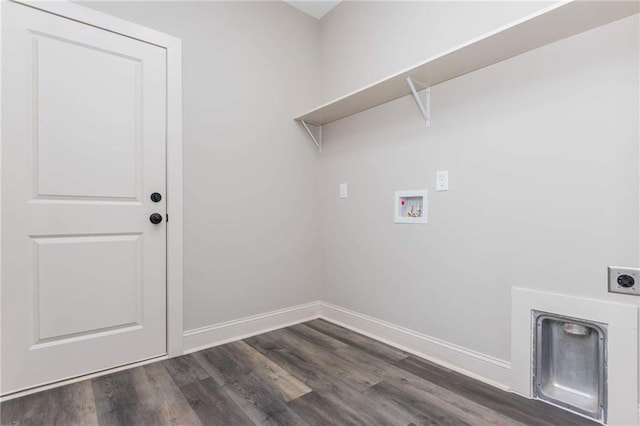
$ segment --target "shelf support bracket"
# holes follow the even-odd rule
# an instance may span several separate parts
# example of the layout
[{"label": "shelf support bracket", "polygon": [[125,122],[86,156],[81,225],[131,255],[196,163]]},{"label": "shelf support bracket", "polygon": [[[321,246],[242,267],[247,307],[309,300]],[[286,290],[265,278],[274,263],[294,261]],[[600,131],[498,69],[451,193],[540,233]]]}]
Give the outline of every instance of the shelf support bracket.
[{"label": "shelf support bracket", "polygon": [[[307,123],[306,121],[302,120],[300,121],[312,140],[315,144],[317,147],[319,152],[322,153],[322,126],[320,125],[316,125],[312,123]],[[318,129],[318,135],[316,136],[309,127],[310,126],[317,127]]]},{"label": "shelf support bracket", "polygon": [[[428,86],[425,91],[425,101],[423,105],[419,95],[418,91],[415,86],[414,81],[411,77],[407,77],[406,80],[412,92],[415,101],[419,109],[425,120],[427,129],[430,127],[430,89]],[[426,86],[422,83],[415,81],[423,86]]]}]

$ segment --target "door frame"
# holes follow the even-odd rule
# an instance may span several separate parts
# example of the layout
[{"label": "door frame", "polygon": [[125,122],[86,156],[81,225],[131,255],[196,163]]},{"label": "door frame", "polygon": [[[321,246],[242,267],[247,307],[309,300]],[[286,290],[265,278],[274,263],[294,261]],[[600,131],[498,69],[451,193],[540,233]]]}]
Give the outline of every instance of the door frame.
[{"label": "door frame", "polygon": [[[167,80],[166,157],[167,222],[166,283],[167,304],[166,309],[166,349],[168,358],[183,355],[183,169],[182,146],[182,66],[181,39],[151,29],[66,0],[58,1],[9,0],[9,1],[86,24],[161,47],[166,50]],[[1,88],[2,64],[0,59],[0,92]],[[2,153],[2,141],[0,132],[0,160]],[[2,125],[2,116],[0,111],[0,129]],[[0,23],[2,16],[2,7],[0,7]],[[0,278],[0,294],[3,286]],[[0,238],[3,233],[0,226]],[[0,355],[2,344],[0,338]]]}]

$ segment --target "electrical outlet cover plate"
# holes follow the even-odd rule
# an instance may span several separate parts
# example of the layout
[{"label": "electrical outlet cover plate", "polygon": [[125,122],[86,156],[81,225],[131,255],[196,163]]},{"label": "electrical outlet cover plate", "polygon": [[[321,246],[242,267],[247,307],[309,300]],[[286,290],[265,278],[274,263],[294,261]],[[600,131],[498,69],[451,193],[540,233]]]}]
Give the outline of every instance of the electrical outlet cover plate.
[{"label": "electrical outlet cover plate", "polygon": [[[611,266],[608,269],[608,291],[614,293],[628,294],[631,295],[640,296],[640,268],[621,267]],[[626,287],[618,283],[618,281],[621,276],[629,276],[634,280],[633,285]],[[624,280],[629,284],[629,278]]]},{"label": "electrical outlet cover plate", "polygon": [[344,199],[348,197],[348,190],[347,183],[341,183],[339,186],[339,197],[342,199]]},{"label": "electrical outlet cover plate", "polygon": [[436,187],[436,191],[448,191],[448,172],[447,170],[437,171]]}]

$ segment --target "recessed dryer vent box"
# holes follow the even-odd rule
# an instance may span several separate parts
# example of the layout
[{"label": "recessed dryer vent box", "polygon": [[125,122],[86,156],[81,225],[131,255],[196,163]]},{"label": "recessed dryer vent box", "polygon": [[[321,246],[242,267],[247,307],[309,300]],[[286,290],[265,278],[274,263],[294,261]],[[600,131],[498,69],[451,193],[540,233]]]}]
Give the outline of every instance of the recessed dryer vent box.
[{"label": "recessed dryer vent box", "polygon": [[428,206],[427,195],[427,190],[412,190],[408,191],[395,191],[395,223],[422,224],[428,224],[427,208]]},{"label": "recessed dryer vent box", "polygon": [[533,367],[533,391],[534,397],[595,419],[606,423],[607,405],[607,336],[608,326],[602,323],[572,318],[550,313],[533,310],[534,336],[533,356],[535,360]]}]

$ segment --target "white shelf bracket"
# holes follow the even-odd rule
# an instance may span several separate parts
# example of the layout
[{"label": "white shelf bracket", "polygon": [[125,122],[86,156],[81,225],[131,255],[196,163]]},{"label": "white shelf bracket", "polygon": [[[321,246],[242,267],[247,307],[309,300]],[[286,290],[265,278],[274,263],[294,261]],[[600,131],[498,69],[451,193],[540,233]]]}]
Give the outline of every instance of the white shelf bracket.
[{"label": "white shelf bracket", "polygon": [[[414,81],[411,77],[407,77],[406,80],[411,90],[417,105],[426,122],[426,127],[429,128],[430,126],[430,89],[428,86],[425,91],[425,103],[423,104],[420,98],[418,91],[415,86]],[[415,81],[423,86],[425,85]]]},{"label": "white shelf bracket", "polygon": [[[303,120],[300,121],[312,140],[315,144],[317,147],[319,152],[322,153],[322,126],[309,123]],[[317,136],[313,133],[309,127],[310,126],[317,127],[318,129],[318,134]]]}]

